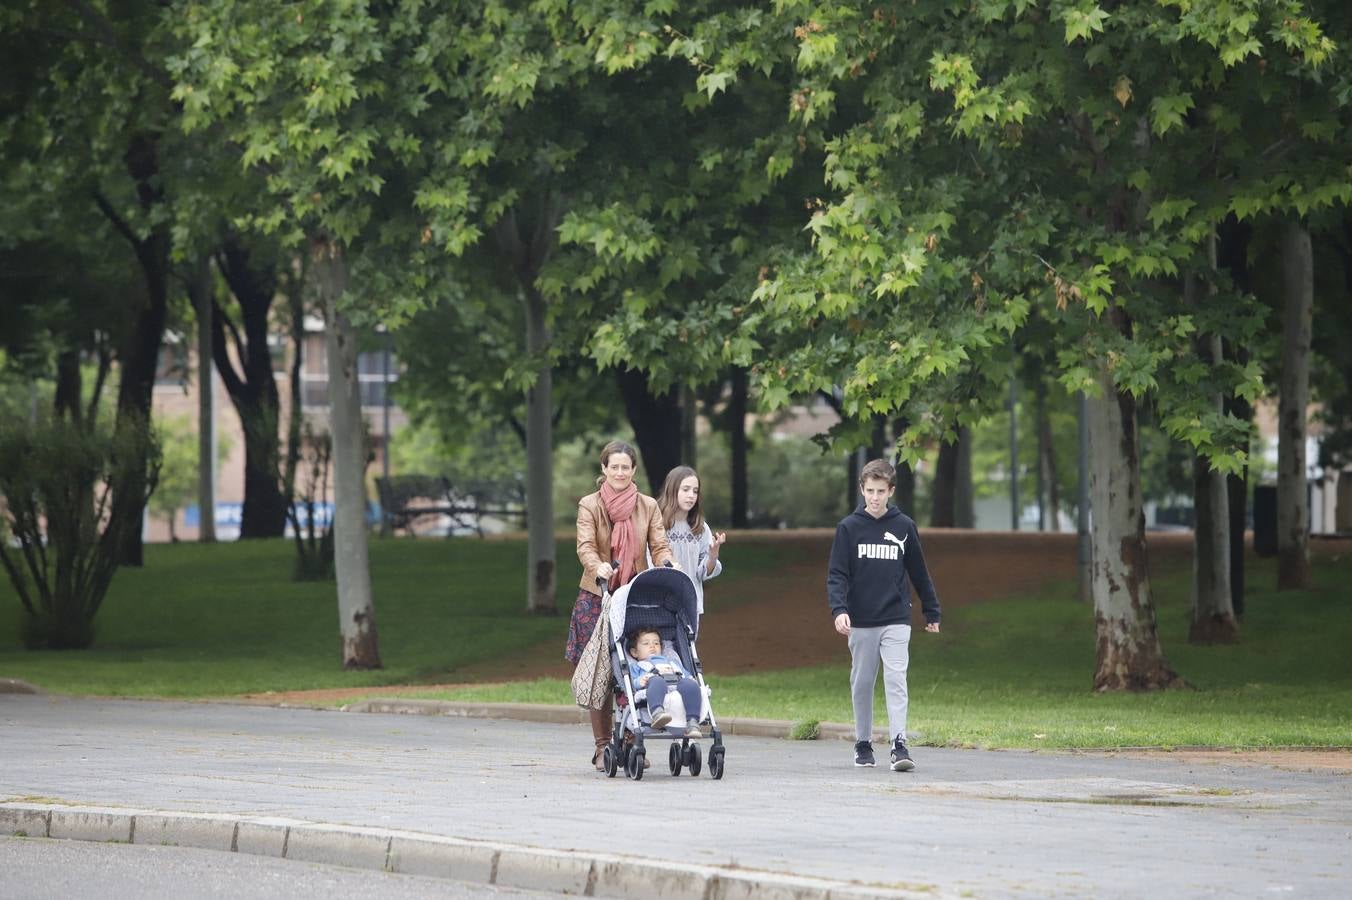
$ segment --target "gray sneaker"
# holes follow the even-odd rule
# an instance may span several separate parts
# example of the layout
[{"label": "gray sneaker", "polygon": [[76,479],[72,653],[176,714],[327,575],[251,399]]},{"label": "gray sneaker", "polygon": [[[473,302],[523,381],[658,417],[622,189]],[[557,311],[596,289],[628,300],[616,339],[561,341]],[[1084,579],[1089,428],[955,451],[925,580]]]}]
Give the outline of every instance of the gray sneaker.
[{"label": "gray sneaker", "polygon": [[915,769],[915,763],[911,758],[904,740],[899,735],[893,742],[890,754],[891,767],[893,771],[909,771]]},{"label": "gray sneaker", "polygon": [[672,715],[660,707],[652,711],[651,727],[655,729],[660,729],[665,727],[672,721]]},{"label": "gray sneaker", "polygon": [[874,755],[870,741],[861,741],[856,743],[855,748],[855,756],[854,765],[857,767],[873,767],[876,765]]}]

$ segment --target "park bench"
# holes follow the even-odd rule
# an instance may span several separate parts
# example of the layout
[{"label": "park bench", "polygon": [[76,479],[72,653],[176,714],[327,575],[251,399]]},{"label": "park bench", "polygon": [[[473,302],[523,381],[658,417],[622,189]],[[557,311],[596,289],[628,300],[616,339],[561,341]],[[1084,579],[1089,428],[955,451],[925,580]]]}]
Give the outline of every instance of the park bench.
[{"label": "park bench", "polygon": [[410,536],[416,536],[415,523],[445,516],[451,521],[446,535],[472,530],[480,536],[484,536],[483,519],[487,516],[525,520],[525,487],[518,481],[492,482],[488,481],[453,483],[448,477],[419,474],[409,474],[376,479],[385,530],[391,533],[400,528]]}]

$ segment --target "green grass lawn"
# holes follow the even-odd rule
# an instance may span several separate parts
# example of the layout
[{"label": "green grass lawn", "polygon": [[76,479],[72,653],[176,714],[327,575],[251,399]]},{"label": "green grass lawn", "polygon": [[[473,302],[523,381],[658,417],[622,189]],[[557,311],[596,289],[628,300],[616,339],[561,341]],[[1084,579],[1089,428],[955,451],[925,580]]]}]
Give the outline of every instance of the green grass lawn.
[{"label": "green grass lawn", "polygon": [[[293,550],[285,541],[148,547],[145,569],[121,569],[97,622],[96,644],[86,651],[30,652],[18,648],[18,604],[6,581],[0,581],[0,677],[20,677],[53,692],[124,696],[209,697],[260,691],[453,682],[464,665],[545,645],[549,655],[560,654],[577,573],[571,542],[560,542],[559,617],[532,617],[522,611],[526,579],[523,542],[458,539],[373,541],[372,567],[384,670],[358,673],[338,670],[337,612],[333,584],[295,584],[289,578]],[[1352,590],[1352,557],[1315,559],[1316,590],[1306,593],[1277,593],[1270,560],[1250,566],[1248,608],[1240,645],[1194,648],[1186,643],[1190,576],[1184,567],[1154,579],[1164,651],[1193,689],[1138,695],[1093,695],[1089,689],[1093,668],[1092,610],[1074,601],[1070,586],[950,611],[941,635],[917,634],[912,642],[911,725],[925,743],[1004,747],[1241,746],[1352,746]],[[742,676],[711,675],[717,715],[842,722],[851,718],[844,666]],[[410,688],[408,696],[572,704],[564,680],[476,686],[436,695]],[[737,597],[736,580],[774,572],[785,548],[748,539],[737,544],[737,560],[720,587],[720,604]],[[882,724],[881,689],[876,714]]]},{"label": "green grass lawn", "polygon": [[[146,567],[120,569],[96,621],[96,641],[88,651],[28,652],[19,647],[20,604],[0,571],[0,677],[19,677],[52,692],[122,696],[203,697],[267,691],[456,681],[458,667],[504,655],[519,654],[552,640],[551,656],[560,659],[580,571],[572,541],[561,541],[557,548],[559,617],[532,616],[524,612],[527,577],[525,541],[463,539],[445,540],[378,540],[371,543],[371,564],[379,642],[385,669],[371,672],[342,672],[334,583],[296,583],[289,580],[295,549],[282,540],[146,546]],[[764,545],[739,548],[738,568],[726,582],[773,568],[781,549]]]},{"label": "green grass lawn", "polygon": [[[1191,689],[1139,694],[1094,695],[1089,688],[1094,666],[1092,609],[1076,602],[1069,584],[1032,596],[963,608],[947,616],[941,635],[916,634],[912,641],[910,726],[925,744],[1020,748],[1352,746],[1352,593],[1348,587],[1352,558],[1316,560],[1316,589],[1308,593],[1276,592],[1273,563],[1259,560],[1249,569],[1250,588],[1241,644],[1198,648],[1187,643],[1190,579],[1187,568],[1164,573],[1154,581],[1161,640],[1173,666],[1190,682]],[[801,722],[852,721],[846,666],[835,666],[724,678],[710,672],[717,715],[767,717]],[[571,703],[568,685],[559,679],[421,694],[461,700]],[[886,725],[881,685],[875,710],[876,724]]]}]

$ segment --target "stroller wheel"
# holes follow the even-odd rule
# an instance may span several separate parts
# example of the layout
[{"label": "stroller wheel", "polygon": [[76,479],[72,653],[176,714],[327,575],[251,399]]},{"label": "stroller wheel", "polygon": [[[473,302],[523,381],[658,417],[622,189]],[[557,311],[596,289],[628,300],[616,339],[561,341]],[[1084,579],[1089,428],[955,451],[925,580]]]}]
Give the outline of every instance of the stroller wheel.
[{"label": "stroller wheel", "polygon": [[712,778],[719,780],[723,777],[724,771],[724,752],[722,748],[716,748],[710,751],[709,760],[709,771]]},{"label": "stroller wheel", "polygon": [[642,751],[635,751],[631,750],[627,756],[625,764],[626,776],[633,780],[642,780],[644,769],[645,753]]},{"label": "stroller wheel", "polygon": [[686,764],[692,777],[700,774],[702,766],[702,753],[699,744],[691,744],[686,751]]},{"label": "stroller wheel", "polygon": [[669,754],[669,768],[671,775],[676,776],[680,775],[682,768],[682,755],[680,743],[673,742],[670,747]]},{"label": "stroller wheel", "polygon": [[619,766],[619,761],[614,749],[611,745],[607,745],[604,749],[603,754],[603,763],[605,772],[607,776],[612,778],[616,776]]}]

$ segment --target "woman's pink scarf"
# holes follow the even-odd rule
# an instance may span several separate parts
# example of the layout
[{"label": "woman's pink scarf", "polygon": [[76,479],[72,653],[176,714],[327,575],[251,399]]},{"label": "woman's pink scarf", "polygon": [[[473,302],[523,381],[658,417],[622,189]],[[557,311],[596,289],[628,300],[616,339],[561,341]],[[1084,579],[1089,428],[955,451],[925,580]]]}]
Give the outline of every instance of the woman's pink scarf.
[{"label": "woman's pink scarf", "polygon": [[637,538],[633,514],[637,506],[638,490],[633,481],[622,491],[617,491],[604,481],[600,487],[600,497],[612,526],[610,540],[611,560],[619,561],[618,581],[612,576],[611,585],[613,590],[628,583],[635,575]]}]

